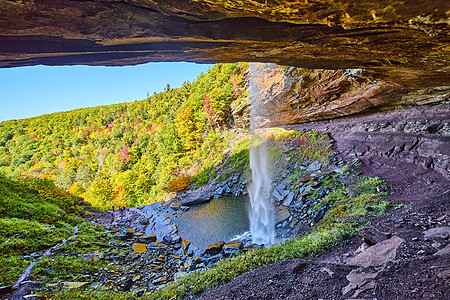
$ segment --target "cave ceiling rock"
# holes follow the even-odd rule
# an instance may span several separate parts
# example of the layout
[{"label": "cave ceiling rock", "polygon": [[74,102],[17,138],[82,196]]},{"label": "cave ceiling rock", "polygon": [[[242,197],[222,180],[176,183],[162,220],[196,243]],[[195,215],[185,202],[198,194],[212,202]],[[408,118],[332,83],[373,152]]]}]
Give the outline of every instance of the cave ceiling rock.
[{"label": "cave ceiling rock", "polygon": [[[424,95],[430,91],[438,93],[435,98],[441,100],[446,98],[450,79],[448,71],[449,46],[450,2],[443,0],[426,1],[422,0],[395,1],[349,0],[245,0],[87,0],[83,1],[65,0],[0,0],[0,67],[11,67],[37,65],[132,65],[155,61],[189,61],[203,63],[247,61],[268,62],[310,69],[364,69],[364,81],[371,82],[364,84],[363,100],[339,104],[335,109],[344,114],[359,111],[350,108],[357,102],[364,103],[361,107],[383,107],[386,103],[383,93],[394,95],[390,105],[414,104],[415,94]],[[311,114],[329,118],[330,103],[326,107],[318,105],[319,115],[312,109]],[[304,120],[317,119],[308,114]],[[348,100],[352,92],[347,90],[345,94]],[[424,103],[432,102],[429,95]]]}]

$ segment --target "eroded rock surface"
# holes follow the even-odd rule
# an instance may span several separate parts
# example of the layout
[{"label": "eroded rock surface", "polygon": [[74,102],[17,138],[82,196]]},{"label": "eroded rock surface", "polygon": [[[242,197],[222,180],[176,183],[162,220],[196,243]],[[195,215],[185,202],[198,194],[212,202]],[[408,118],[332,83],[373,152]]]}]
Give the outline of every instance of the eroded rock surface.
[{"label": "eroded rock surface", "polygon": [[8,0],[0,2],[0,67],[6,67],[42,64],[55,65],[85,64],[90,65],[122,65],[137,64],[152,61],[186,61],[209,62],[252,61],[272,62],[300,67],[333,69],[342,68],[368,68],[379,74],[425,84],[430,79],[441,81],[445,80],[448,57],[448,1],[377,1],[361,0],[357,5],[351,0],[330,1],[326,0],[314,1],[177,1],[169,0],[147,1],[112,1],[35,0],[29,1]]}]

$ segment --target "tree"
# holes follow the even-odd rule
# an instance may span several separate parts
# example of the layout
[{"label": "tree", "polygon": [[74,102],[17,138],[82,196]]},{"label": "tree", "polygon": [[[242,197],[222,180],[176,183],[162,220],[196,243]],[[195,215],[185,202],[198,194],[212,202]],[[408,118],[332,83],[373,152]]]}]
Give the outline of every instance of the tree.
[{"label": "tree", "polygon": [[110,207],[113,200],[114,196],[113,188],[110,181],[107,179],[95,179],[87,190],[86,194],[86,198],[85,200],[92,204],[95,207],[101,208],[105,208]]}]

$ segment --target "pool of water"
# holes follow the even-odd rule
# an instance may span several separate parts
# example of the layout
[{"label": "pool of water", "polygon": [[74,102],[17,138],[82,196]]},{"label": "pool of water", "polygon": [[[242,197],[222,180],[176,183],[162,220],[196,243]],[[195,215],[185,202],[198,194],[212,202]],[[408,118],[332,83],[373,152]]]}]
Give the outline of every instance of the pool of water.
[{"label": "pool of water", "polygon": [[209,245],[221,241],[228,241],[239,235],[249,231],[249,219],[248,215],[249,201],[248,197],[244,196],[240,197],[229,197],[214,199],[207,203],[193,206],[187,211],[180,214],[172,211],[170,216],[172,220],[178,227],[178,234],[199,248],[204,249]]}]

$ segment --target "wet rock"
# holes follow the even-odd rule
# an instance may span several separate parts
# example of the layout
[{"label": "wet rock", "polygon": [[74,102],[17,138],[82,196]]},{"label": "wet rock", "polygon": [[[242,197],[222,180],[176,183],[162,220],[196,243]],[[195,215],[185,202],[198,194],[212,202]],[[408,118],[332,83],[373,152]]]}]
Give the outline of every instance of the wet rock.
[{"label": "wet rock", "polygon": [[175,235],[177,236],[172,236],[172,242],[173,244],[177,244],[181,243],[182,239],[179,235]]},{"label": "wet rock", "polygon": [[222,188],[218,188],[214,193],[213,198],[217,199],[222,197],[224,193],[224,189]]},{"label": "wet rock", "polygon": [[289,207],[292,203],[295,198],[295,193],[289,193],[284,202],[283,203],[284,206]]},{"label": "wet rock", "polygon": [[283,199],[283,197],[281,193],[276,189],[275,188],[272,194],[272,196],[277,200],[275,201],[281,202]]},{"label": "wet rock", "polygon": [[205,255],[207,255],[212,256],[217,254],[221,252],[223,247],[225,244],[226,243],[222,241],[213,244],[206,247],[205,251]]},{"label": "wet rock", "polygon": [[238,249],[237,250],[244,248],[243,247],[243,243],[241,242],[233,242],[231,243],[227,243],[223,246],[223,250],[225,251]]},{"label": "wet rock", "polygon": [[170,206],[170,208],[174,209],[172,210],[176,210],[180,209],[180,204],[176,203],[171,203]]},{"label": "wet rock", "polygon": [[183,250],[186,255],[187,255],[187,254],[189,250],[190,244],[191,246],[191,242],[188,241],[184,239],[181,239],[181,245]]},{"label": "wet rock", "polygon": [[149,221],[149,219],[147,218],[141,218],[139,222],[141,225],[147,225]]},{"label": "wet rock", "polygon": [[290,216],[291,215],[289,211],[286,207],[282,206],[279,206],[275,212],[275,216],[274,223],[276,224],[281,222],[287,220]]},{"label": "wet rock", "polygon": [[231,192],[231,190],[229,186],[227,185],[225,185],[223,189],[223,194],[227,194]]},{"label": "wet rock", "polygon": [[172,241],[172,237],[168,236],[164,236],[163,238],[163,242],[166,244],[172,244],[173,240]]},{"label": "wet rock", "polygon": [[135,252],[138,253],[143,253],[147,251],[147,244],[141,243],[133,243],[132,247]]},{"label": "wet rock", "polygon": [[156,235],[154,234],[149,234],[151,235],[146,235],[142,236],[137,239],[138,242],[143,243],[155,242],[157,239]]}]

